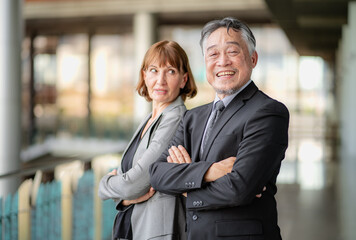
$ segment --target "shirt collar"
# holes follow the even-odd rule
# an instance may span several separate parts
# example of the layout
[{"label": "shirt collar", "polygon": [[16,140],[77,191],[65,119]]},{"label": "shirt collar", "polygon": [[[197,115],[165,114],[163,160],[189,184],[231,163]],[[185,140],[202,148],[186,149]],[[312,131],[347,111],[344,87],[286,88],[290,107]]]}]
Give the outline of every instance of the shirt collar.
[{"label": "shirt collar", "polygon": [[[251,78],[247,83],[242,86],[237,92],[231,95],[229,95],[222,99],[223,102],[225,107],[227,107],[229,103],[233,100],[233,98],[249,85],[252,81]],[[216,93],[214,101],[213,110],[215,107],[215,103],[221,99],[217,96],[217,95]]]}]

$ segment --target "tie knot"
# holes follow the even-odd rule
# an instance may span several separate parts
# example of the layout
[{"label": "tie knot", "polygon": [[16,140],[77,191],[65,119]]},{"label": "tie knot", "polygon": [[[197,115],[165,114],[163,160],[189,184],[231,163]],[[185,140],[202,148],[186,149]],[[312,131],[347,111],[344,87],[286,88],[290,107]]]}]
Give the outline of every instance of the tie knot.
[{"label": "tie knot", "polygon": [[225,108],[224,103],[220,100],[216,102],[215,105],[216,111],[220,111],[220,112]]}]

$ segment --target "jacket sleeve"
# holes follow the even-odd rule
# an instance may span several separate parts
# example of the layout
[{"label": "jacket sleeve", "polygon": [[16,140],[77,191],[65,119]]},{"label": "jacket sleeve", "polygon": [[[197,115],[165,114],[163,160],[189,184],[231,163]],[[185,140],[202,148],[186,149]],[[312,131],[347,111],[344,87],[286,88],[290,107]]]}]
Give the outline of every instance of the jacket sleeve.
[{"label": "jacket sleeve", "polygon": [[179,194],[196,189],[201,188],[203,183],[202,180],[207,170],[213,162],[204,162],[206,161],[198,162],[193,162],[189,164],[184,164],[168,163],[166,159],[168,155],[169,157],[168,148],[172,146],[177,146],[181,145],[185,147],[189,154],[191,152],[188,145],[187,147],[184,143],[184,126],[188,123],[184,123],[185,119],[190,117],[185,116],[189,114],[188,110],[180,123],[175,135],[170,143],[168,147],[157,161],[150,166],[150,179],[152,187],[158,191],[168,194],[173,194],[171,195]]},{"label": "jacket sleeve", "polygon": [[249,203],[254,199],[256,194],[261,193],[263,186],[267,186],[271,179],[276,178],[288,144],[288,135],[289,115],[288,111],[282,103],[268,104],[260,108],[246,123],[242,140],[238,147],[237,158],[233,167],[232,172],[219,179],[204,186],[188,193],[186,205],[189,210],[201,210],[243,205]]},{"label": "jacket sleeve", "polygon": [[158,124],[158,126],[151,135],[151,139],[148,147],[137,162],[130,170],[123,174],[119,174],[114,176],[104,176],[99,183],[98,195],[103,200],[111,198],[116,199],[124,199],[129,200],[138,198],[148,192],[150,185],[148,167],[158,159],[166,148],[177,128],[182,115],[184,111],[183,108],[177,107],[163,115]]}]

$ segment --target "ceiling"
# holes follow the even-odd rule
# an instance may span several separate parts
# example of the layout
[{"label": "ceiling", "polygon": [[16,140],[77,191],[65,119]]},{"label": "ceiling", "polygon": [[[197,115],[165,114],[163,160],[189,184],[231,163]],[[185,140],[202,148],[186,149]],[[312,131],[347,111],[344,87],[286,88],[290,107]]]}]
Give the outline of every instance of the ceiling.
[{"label": "ceiling", "polygon": [[284,31],[300,55],[315,56],[320,56],[330,62],[334,62],[336,52],[342,32],[342,25],[347,24],[348,8],[348,0],[265,0],[266,3],[273,17],[273,21],[277,22]]},{"label": "ceiling", "polygon": [[26,21],[26,34],[64,33],[82,31],[123,31],[132,31],[133,14],[138,11],[147,11],[155,13],[157,17],[158,25],[165,24],[196,24],[201,25],[214,18],[220,18],[226,16],[237,16],[250,24],[260,24],[277,23],[284,31],[292,44],[301,56],[320,56],[330,62],[334,62],[336,52],[342,32],[342,25],[347,24],[348,6],[349,0],[229,0],[220,1],[212,0],[171,0],[167,1],[153,0],[131,0],[129,5],[127,1],[103,0],[25,0],[24,14]]}]

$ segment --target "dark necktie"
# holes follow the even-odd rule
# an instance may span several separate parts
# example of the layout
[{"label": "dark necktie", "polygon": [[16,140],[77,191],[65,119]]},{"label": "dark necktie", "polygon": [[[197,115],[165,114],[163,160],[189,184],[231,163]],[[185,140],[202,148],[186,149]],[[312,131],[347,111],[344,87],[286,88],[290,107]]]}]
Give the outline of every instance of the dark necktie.
[{"label": "dark necktie", "polygon": [[203,139],[203,143],[201,149],[200,155],[202,156],[205,146],[209,138],[209,137],[214,125],[221,113],[224,109],[225,108],[224,103],[220,100],[215,103],[215,108],[212,113],[210,122],[208,124],[206,130],[205,135]]}]

